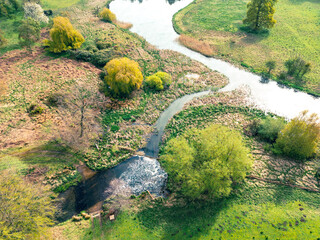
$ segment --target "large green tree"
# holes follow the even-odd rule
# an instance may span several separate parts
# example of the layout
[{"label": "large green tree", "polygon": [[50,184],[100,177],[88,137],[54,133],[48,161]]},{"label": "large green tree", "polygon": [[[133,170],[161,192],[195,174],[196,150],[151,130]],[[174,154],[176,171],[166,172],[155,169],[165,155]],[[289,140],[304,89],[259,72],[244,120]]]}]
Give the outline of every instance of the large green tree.
[{"label": "large green tree", "polygon": [[189,130],[183,135],[169,141],[165,149],[165,154],[160,158],[168,172],[171,183],[186,196],[192,199],[203,198],[212,198],[228,196],[231,192],[233,183],[241,181],[245,178],[247,172],[251,167],[252,161],[249,155],[249,151],[244,144],[240,133],[221,125],[212,125],[202,130],[194,129]]},{"label": "large green tree", "polygon": [[276,21],[273,17],[275,10],[274,6],[277,1],[278,0],[252,0],[248,3],[247,8],[248,8],[246,17],[243,21],[243,23],[247,25],[252,29],[255,31],[259,31],[263,29],[267,29],[271,28],[275,25]]},{"label": "large green tree", "polygon": [[40,185],[35,185],[25,182],[22,178],[12,171],[5,170],[0,172],[0,239],[48,239],[48,227],[53,223],[52,221],[54,212],[54,208],[50,196],[50,192],[44,187]]}]

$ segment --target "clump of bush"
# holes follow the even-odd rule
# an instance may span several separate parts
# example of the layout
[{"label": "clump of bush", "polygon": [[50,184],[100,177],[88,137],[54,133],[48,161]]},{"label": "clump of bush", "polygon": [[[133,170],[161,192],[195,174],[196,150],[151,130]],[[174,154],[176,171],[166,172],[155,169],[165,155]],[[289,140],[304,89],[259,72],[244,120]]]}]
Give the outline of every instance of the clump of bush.
[{"label": "clump of bush", "polygon": [[275,151],[283,154],[295,159],[302,160],[312,157],[318,150],[319,145],[320,141],[320,125],[318,116],[315,114],[311,114],[309,117],[307,111],[303,111],[299,116],[291,120],[280,133],[276,141],[275,147]]},{"label": "clump of bush", "polygon": [[145,81],[145,86],[148,88],[159,91],[164,89],[161,79],[157,76],[156,75],[152,75],[148,77],[147,77]]},{"label": "clump of bush", "polygon": [[31,104],[27,110],[28,113],[32,116],[42,114],[44,112],[44,108],[36,104]]},{"label": "clump of bush", "polygon": [[47,23],[49,22],[49,18],[45,15],[43,10],[41,6],[38,4],[34,2],[26,2],[23,7],[24,11],[24,17],[26,18],[30,18],[35,19],[33,20],[40,22]]},{"label": "clump of bush", "polygon": [[172,81],[172,79],[171,75],[165,72],[157,72],[157,73],[150,76],[145,80],[145,85],[147,88],[159,91],[165,89],[169,87]]},{"label": "clump of bush", "polygon": [[249,154],[249,150],[245,146],[240,133],[221,125],[212,125],[202,130],[194,129],[189,130],[185,134],[169,141],[164,150],[164,155],[161,156],[161,160],[165,167],[172,185],[184,195],[192,199],[203,198],[216,198],[228,196],[232,190],[233,184],[244,180],[247,172],[252,167],[252,161]]},{"label": "clump of bush", "polygon": [[31,18],[26,18],[28,19],[23,20],[19,28],[18,27],[19,37],[19,42],[22,47],[26,47],[31,50],[31,46],[40,39],[40,33],[41,29],[40,24],[39,22]]},{"label": "clump of bush", "polygon": [[112,44],[111,42],[100,39],[96,39],[95,43],[97,48],[100,50],[109,48],[113,45]]},{"label": "clump of bush", "polygon": [[268,116],[267,118],[261,121],[258,127],[257,134],[263,139],[268,142],[273,143],[275,142],[277,138],[280,131],[284,128],[286,123],[284,119],[280,118],[275,118]]},{"label": "clump of bush", "polygon": [[108,8],[105,8],[99,13],[99,17],[103,18],[101,19],[107,22],[114,22],[116,19],[116,15],[109,10]]},{"label": "clump of bush", "polygon": [[68,18],[64,17],[57,17],[53,19],[53,27],[50,31],[50,34],[51,40],[45,40],[44,43],[48,48],[50,52],[59,53],[65,51],[69,49],[76,49],[80,48],[82,44],[85,41],[83,36],[78,31],[74,29]]},{"label": "clump of bush", "polygon": [[121,97],[126,97],[130,95],[132,91],[140,89],[143,80],[143,76],[140,69],[139,64],[133,60],[126,58],[115,58],[107,63],[104,68],[107,74],[104,78],[105,82],[110,88],[111,92],[116,96]]},{"label": "clump of bush", "polygon": [[291,59],[290,59],[285,62],[285,66],[287,69],[287,75],[300,79],[307,73],[311,71],[311,64],[304,61],[302,58],[298,57],[299,58]]}]

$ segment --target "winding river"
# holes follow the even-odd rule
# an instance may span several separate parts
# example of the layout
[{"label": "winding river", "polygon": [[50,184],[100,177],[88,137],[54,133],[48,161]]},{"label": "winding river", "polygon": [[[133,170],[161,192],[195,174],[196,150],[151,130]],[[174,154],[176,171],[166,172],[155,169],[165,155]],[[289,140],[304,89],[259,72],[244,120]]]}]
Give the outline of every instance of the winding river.
[{"label": "winding river", "polygon": [[174,30],[172,24],[172,18],[175,13],[189,4],[193,0],[184,0],[175,2],[163,0],[142,0],[144,1],[115,0],[110,4],[110,8],[116,15],[118,20],[132,23],[133,27],[130,30],[145,38],[148,42],[156,46],[161,49],[170,49],[182,53],[189,57],[202,63],[210,68],[223,74],[229,78],[229,84],[220,91],[228,91],[237,89],[244,86],[249,90],[251,101],[259,108],[279,115],[290,119],[298,115],[301,111],[306,110],[316,113],[320,116],[320,99],[299,91],[279,85],[273,80],[265,84],[259,76],[238,68],[227,62],[213,58],[208,58],[181,45],[177,41],[178,35]]}]

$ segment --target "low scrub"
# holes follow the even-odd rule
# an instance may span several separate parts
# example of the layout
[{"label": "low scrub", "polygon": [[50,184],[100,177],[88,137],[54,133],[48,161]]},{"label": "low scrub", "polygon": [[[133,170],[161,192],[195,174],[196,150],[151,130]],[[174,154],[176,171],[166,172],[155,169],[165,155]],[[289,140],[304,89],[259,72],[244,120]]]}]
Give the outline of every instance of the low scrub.
[{"label": "low scrub", "polygon": [[194,50],[206,56],[210,56],[214,55],[214,51],[213,49],[208,43],[201,41],[198,40],[189,36],[183,34],[179,36],[179,42],[188,48],[192,50]]},{"label": "low scrub", "polygon": [[258,128],[258,130],[257,132],[260,137],[265,140],[271,143],[274,143],[276,140],[280,131],[284,128],[286,123],[285,122],[283,119],[279,118],[273,118],[269,116],[266,119],[262,120]]},{"label": "low scrub", "polygon": [[116,19],[116,15],[109,10],[108,8],[104,8],[99,14],[99,17],[101,17],[103,21],[110,22],[114,22]]}]

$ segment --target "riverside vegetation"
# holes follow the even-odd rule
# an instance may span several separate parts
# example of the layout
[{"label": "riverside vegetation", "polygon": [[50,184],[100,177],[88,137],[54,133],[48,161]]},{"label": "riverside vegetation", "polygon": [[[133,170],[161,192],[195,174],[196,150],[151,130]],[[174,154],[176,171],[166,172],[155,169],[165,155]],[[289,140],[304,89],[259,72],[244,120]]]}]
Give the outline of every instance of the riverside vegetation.
[{"label": "riverside vegetation", "polygon": [[[0,185],[0,203],[12,216],[10,225],[0,224],[0,237],[9,238],[99,239],[215,239],[219,238],[238,239],[240,235],[249,238],[315,238],[319,236],[319,213],[316,207],[319,203],[318,143],[319,137],[319,127],[316,117],[307,122],[303,116],[295,120],[301,128],[295,128],[295,122],[287,124],[284,120],[248,106],[241,93],[215,93],[228,82],[226,78],[201,64],[173,51],[159,50],[149,44],[143,39],[127,30],[130,24],[118,22],[112,14],[112,21],[103,18],[102,12],[107,12],[104,1],[44,1],[40,2],[44,9],[53,9],[53,16],[49,16],[52,25],[40,24],[41,31],[40,40],[36,38],[24,50],[18,40],[18,27],[24,15],[20,4],[12,13],[12,19],[2,16],[0,26],[3,30],[0,63],[0,120],[1,124],[0,155],[0,174],[17,189],[12,197],[5,193],[9,184]],[[136,153],[143,146],[161,112],[176,99],[184,95],[209,89],[214,92],[207,97],[193,101],[172,119],[166,129],[160,154],[160,162],[169,174],[169,189],[171,193],[167,199],[149,197],[145,194],[129,199],[108,199],[102,213],[102,225],[95,221],[91,225],[86,214],[68,221],[58,224],[54,220],[54,192],[59,193],[78,183],[82,177],[76,168],[84,164],[92,170],[103,170],[114,166]],[[207,144],[215,137],[206,131],[208,125],[222,131],[226,139],[230,137],[235,141],[228,141],[243,150],[243,169],[236,174],[237,168],[225,175],[223,170],[228,159],[221,160],[221,185],[210,186],[210,174],[216,174],[204,166],[215,163],[214,152],[208,151],[202,162],[185,162],[189,169],[179,166],[179,155],[169,162],[170,146],[176,141],[185,137],[194,159],[206,145],[201,146],[191,140],[195,137],[209,137]],[[295,161],[280,154],[289,154],[276,142],[287,142],[286,138],[277,137],[281,130],[284,136],[292,129],[307,129],[311,124],[314,128],[313,135],[306,136],[312,144],[311,153],[302,156],[303,161]],[[114,222],[108,221],[108,214],[117,202],[123,200],[122,207]],[[9,200],[25,193],[25,198],[21,199],[21,204],[31,204],[28,210],[18,208],[15,201]],[[189,174],[189,184],[180,185],[185,176],[184,171]],[[201,188],[195,196],[186,193],[196,193],[191,187],[198,184]],[[46,187],[39,187],[32,198],[29,193],[40,184]],[[202,170],[206,179],[196,178]],[[20,186],[24,181],[29,183],[24,190]],[[1,212],[0,223],[8,215]],[[28,225],[21,217],[20,213],[28,218]],[[38,204],[44,205],[40,212],[37,208]],[[235,158],[233,163],[242,165]]]},{"label": "riverside vegetation", "polygon": [[[292,0],[277,1],[274,6],[275,9],[274,18],[277,22],[271,30],[265,30],[258,32],[251,32],[242,21],[246,18],[247,2],[243,0],[239,1],[235,0],[230,1],[210,0],[203,1],[195,1],[175,15],[173,20],[176,31],[198,41],[210,46],[210,50],[206,50],[204,54],[208,52],[213,52],[209,55],[220,57],[247,68],[251,71],[264,74],[268,72],[265,62],[272,61],[276,61],[276,68],[270,76],[274,79],[282,83],[316,95],[320,95],[320,84],[318,76],[320,72],[319,57],[318,53],[320,48],[319,41],[319,25],[316,17],[320,7],[319,3],[315,1]],[[281,74],[281,72],[287,72],[285,61],[297,58],[301,58],[312,66],[312,70],[302,78],[298,78]],[[196,50],[202,52],[202,49],[197,49],[200,44],[191,44],[192,40],[186,43],[182,38],[182,43],[188,47]]]}]

